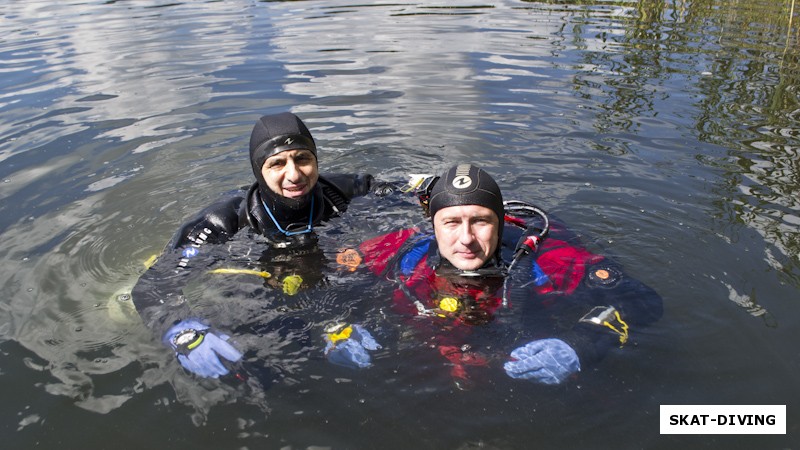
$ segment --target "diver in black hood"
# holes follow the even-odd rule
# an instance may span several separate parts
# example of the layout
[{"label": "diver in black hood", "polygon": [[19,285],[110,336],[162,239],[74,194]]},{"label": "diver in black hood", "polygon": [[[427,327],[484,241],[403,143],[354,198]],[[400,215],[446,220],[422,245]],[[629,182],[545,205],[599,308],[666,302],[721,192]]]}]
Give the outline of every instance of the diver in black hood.
[{"label": "diver in black hood", "polygon": [[346,210],[348,201],[354,196],[367,194],[372,180],[372,176],[334,176],[329,179],[319,176],[316,145],[313,138],[304,123],[295,114],[284,113],[260,118],[253,128],[250,140],[250,161],[256,180],[247,194],[247,223],[277,246],[297,245],[299,240],[309,234],[314,226]]},{"label": "diver in black hood", "polygon": [[[353,197],[366,195],[372,189],[381,189],[383,185],[374,183],[371,175],[342,175],[320,176],[318,166],[316,144],[306,125],[294,114],[286,112],[262,117],[256,122],[250,137],[250,159],[256,182],[246,190],[241,190],[211,205],[180,227],[159,259],[138,281],[132,292],[133,301],[145,324],[161,337],[164,343],[174,349],[183,367],[199,376],[216,378],[229,372],[223,360],[238,361],[243,354],[228,342],[228,336],[216,331],[201,319],[194,318],[180,291],[193,267],[192,261],[204,252],[207,244],[223,244],[242,229],[248,228],[263,236],[273,252],[305,254],[316,250],[315,226],[344,212]],[[298,289],[296,278],[290,278],[283,287],[290,294]],[[265,271],[242,270],[266,278],[271,275]]]}]

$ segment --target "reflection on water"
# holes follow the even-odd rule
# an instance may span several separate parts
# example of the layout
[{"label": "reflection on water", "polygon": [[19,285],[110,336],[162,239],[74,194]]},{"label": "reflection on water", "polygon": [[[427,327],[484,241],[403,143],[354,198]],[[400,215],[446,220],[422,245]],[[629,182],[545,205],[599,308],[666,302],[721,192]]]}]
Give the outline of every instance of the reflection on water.
[{"label": "reflection on water", "polygon": [[[46,2],[13,2],[1,7],[0,88],[0,281],[0,329],[4,382],[20,391],[7,393],[2,416],[19,425],[12,444],[71,442],[71,420],[94,421],[113,431],[137,417],[154,417],[151,437],[130,437],[144,447],[176,435],[185,442],[226,448],[237,439],[242,445],[364,447],[391,436],[440,449],[478,444],[514,449],[534,441],[545,447],[586,447],[600,431],[615,443],[657,448],[687,441],[658,439],[656,418],[659,403],[784,403],[798,394],[794,374],[800,367],[791,343],[797,334],[800,238],[800,92],[799,12],[794,0],[696,0],[433,2],[165,2],[150,0],[135,2]],[[612,357],[578,383],[555,392],[499,379],[469,395],[456,394],[425,365],[402,376],[385,367],[366,374],[341,372],[318,361],[299,369],[274,348],[260,353],[287,370],[264,392],[197,382],[184,375],[138,322],[124,296],[150,257],[158,253],[180,221],[225,192],[250,182],[246,151],[250,126],[261,114],[290,109],[306,119],[318,141],[322,169],[367,171],[391,180],[410,172],[439,172],[456,161],[476,161],[494,173],[510,197],[530,200],[562,217],[665,296],[667,314],[660,324],[643,334],[638,349]],[[348,230],[385,231],[410,220],[408,213],[363,204],[372,214],[344,219]],[[213,432],[207,441],[193,436],[191,422]],[[790,431],[789,440],[758,441],[785,447],[797,442]],[[339,297],[320,292],[321,306]],[[105,431],[87,442],[105,442]]]}]

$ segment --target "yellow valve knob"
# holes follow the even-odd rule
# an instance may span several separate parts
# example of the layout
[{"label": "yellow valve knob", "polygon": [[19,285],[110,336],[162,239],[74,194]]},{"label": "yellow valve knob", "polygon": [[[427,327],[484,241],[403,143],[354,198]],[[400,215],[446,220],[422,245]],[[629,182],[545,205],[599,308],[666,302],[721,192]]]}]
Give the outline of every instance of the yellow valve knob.
[{"label": "yellow valve knob", "polygon": [[283,279],[283,292],[288,295],[294,295],[298,293],[303,282],[302,276],[297,275],[289,275]]},{"label": "yellow valve knob", "polygon": [[459,302],[457,298],[451,297],[446,297],[441,300],[439,304],[439,308],[444,311],[451,312],[456,312],[459,308]]}]

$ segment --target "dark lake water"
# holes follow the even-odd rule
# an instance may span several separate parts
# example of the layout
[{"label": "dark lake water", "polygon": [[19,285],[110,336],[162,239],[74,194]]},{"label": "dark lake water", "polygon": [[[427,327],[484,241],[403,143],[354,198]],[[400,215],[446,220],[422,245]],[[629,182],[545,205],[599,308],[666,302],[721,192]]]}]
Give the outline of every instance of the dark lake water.
[{"label": "dark lake water", "polygon": [[[500,448],[800,448],[800,75],[800,6],[789,0],[392,1],[82,1],[44,2],[33,0],[0,4],[0,416],[4,448]],[[590,248],[615,256],[630,272],[663,295],[665,312],[660,321],[639,333],[636,345],[612,353],[576,380],[555,388],[496,377],[466,392],[457,389],[425,360],[417,370],[390,365],[392,357],[378,358],[374,370],[351,372],[315,359],[296,361],[276,348],[264,349],[264,356],[285,372],[262,391],[188,377],[138,320],[125,298],[150,256],[159,253],[179,223],[224,193],[251,182],[247,148],[251,126],[260,115],[285,110],[301,115],[317,138],[322,172],[357,171],[397,181],[409,173],[438,173],[457,162],[476,162],[496,176],[507,197],[530,201],[556,214],[584,237]],[[660,404],[787,404],[787,435],[760,436],[659,435]],[[417,210],[382,208],[363,198],[340,223],[349,238],[414,222]],[[381,291],[357,290],[348,279],[331,274],[330,289],[303,294],[311,305],[381,301]],[[212,296],[218,287],[196,288],[198,295]]]}]

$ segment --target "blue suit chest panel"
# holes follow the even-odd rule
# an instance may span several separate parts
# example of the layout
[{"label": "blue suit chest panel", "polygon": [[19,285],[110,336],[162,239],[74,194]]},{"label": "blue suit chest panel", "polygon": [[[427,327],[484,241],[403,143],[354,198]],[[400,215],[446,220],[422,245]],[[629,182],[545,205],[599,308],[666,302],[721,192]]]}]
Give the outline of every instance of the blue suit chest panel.
[{"label": "blue suit chest panel", "polygon": [[416,267],[428,253],[430,246],[433,241],[433,235],[425,236],[414,243],[411,247],[402,257],[399,263],[399,269],[404,276],[410,276]]}]

